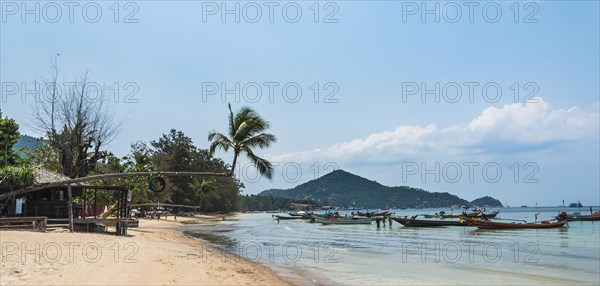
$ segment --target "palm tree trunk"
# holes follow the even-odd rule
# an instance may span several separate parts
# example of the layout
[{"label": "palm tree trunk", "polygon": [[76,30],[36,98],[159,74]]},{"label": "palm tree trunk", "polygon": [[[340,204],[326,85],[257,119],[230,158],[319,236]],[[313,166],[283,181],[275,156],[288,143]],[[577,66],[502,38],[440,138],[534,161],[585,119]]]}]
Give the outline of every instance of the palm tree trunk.
[{"label": "palm tree trunk", "polygon": [[238,151],[234,151],[234,155],[233,162],[231,170],[231,173],[233,176],[234,172],[236,165],[237,160],[239,153]]}]

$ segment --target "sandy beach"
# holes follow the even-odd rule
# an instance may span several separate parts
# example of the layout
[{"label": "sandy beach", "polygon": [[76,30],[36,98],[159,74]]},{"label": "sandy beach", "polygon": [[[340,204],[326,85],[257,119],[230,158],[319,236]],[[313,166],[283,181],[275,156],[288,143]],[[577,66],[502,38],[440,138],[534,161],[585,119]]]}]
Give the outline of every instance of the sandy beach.
[{"label": "sandy beach", "polygon": [[176,230],[186,218],[180,218],[176,221],[170,220],[141,220],[139,228],[129,228],[127,236],[118,236],[107,234],[73,233],[61,230],[44,232],[16,231],[0,231],[0,238],[0,285],[6,285],[291,285],[291,282],[278,276],[266,266],[248,261],[242,258],[231,256],[205,243],[187,237]]}]

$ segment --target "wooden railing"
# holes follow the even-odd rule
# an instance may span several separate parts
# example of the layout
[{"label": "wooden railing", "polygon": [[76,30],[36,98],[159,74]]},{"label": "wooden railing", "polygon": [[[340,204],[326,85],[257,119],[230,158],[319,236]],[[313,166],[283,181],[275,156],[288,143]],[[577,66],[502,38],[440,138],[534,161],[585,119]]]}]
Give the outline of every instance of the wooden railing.
[{"label": "wooden railing", "polygon": [[11,217],[7,218],[0,218],[0,229],[28,229],[30,228],[34,230],[42,231],[46,231],[47,221],[47,217]]}]

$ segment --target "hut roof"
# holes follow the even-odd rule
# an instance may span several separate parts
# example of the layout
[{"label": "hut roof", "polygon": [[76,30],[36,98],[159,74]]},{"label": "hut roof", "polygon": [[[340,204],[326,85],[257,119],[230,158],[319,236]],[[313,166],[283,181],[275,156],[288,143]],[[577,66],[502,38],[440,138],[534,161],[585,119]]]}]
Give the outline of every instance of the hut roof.
[{"label": "hut roof", "polygon": [[[38,166],[34,168],[35,180],[35,185],[41,185],[55,183],[63,181],[66,181],[72,179],[67,176]],[[77,183],[72,185],[76,186],[85,186],[85,184],[79,183]]]}]

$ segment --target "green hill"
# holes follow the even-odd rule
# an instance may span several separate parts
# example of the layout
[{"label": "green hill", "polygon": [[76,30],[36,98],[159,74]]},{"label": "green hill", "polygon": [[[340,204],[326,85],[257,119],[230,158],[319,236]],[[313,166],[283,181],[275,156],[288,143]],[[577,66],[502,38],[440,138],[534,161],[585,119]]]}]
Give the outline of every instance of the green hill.
[{"label": "green hill", "polygon": [[501,207],[503,206],[501,202],[498,200],[488,196],[484,196],[486,197],[479,198],[472,201],[471,202],[470,204],[473,206],[484,207]]},{"label": "green hill", "polygon": [[21,135],[14,146],[13,145],[13,149],[19,152],[19,156],[23,157],[27,155],[27,150],[31,150],[37,148],[40,144],[40,142],[35,138],[28,135]]},{"label": "green hill", "polygon": [[272,189],[263,191],[258,195],[297,199],[312,200],[321,205],[328,205],[344,207],[353,207],[376,208],[388,207],[395,208],[410,208],[447,207],[468,204],[469,202],[454,195],[443,193],[429,192],[421,189],[404,186],[389,187],[342,170],[337,170],[319,178],[286,190],[276,189]]}]

